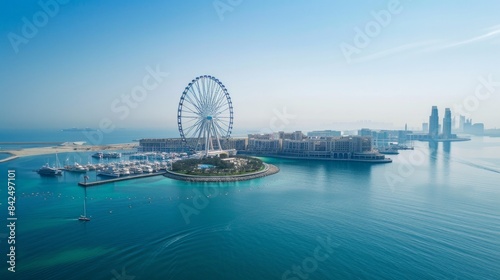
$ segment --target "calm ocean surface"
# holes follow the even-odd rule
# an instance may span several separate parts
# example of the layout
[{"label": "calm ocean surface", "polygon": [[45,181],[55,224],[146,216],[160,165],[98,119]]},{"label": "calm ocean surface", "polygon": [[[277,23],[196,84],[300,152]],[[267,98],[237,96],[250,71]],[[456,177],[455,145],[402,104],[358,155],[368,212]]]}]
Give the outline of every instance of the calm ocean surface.
[{"label": "calm ocean surface", "polygon": [[[54,155],[27,157],[0,164],[0,180],[4,180],[0,193],[0,248],[1,255],[0,279],[325,279],[500,279],[500,138],[475,137],[472,141],[438,145],[437,150],[424,143],[415,143],[416,151],[401,151],[391,164],[374,165],[354,163],[290,160],[263,158],[281,168],[281,172],[275,175],[250,181],[233,183],[193,183],[177,181],[159,176],[88,188],[87,210],[93,221],[85,223],[75,220],[82,212],[84,189],[76,185],[82,175],[67,173],[58,178],[42,178],[33,171],[48,161],[54,162]],[[16,169],[16,273],[7,272],[7,169]],[[0,141],[86,141],[80,137],[57,138],[62,134],[19,135],[12,132],[0,135]],[[126,132],[105,138],[104,143],[129,142],[134,138],[176,136],[158,132],[134,136]],[[75,158],[73,154],[59,154],[59,161]],[[77,158],[86,163],[88,154],[78,154]]]}]

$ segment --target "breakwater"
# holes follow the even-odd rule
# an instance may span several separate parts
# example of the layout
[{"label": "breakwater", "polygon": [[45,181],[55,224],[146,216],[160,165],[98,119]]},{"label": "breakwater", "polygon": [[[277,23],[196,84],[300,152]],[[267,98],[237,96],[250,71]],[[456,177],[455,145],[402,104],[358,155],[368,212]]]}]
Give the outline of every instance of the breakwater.
[{"label": "breakwater", "polygon": [[110,183],[118,182],[128,180],[143,178],[149,177],[162,175],[166,173],[162,172],[158,172],[156,173],[152,173],[136,175],[125,176],[116,178],[106,179],[94,181],[80,182],[79,181],[78,185],[84,187],[88,187],[100,185]]}]

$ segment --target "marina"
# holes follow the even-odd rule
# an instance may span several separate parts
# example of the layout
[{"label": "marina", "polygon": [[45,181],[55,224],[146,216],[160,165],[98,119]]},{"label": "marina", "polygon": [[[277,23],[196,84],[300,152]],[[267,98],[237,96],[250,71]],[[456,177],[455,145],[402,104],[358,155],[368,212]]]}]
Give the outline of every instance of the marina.
[{"label": "marina", "polygon": [[[81,162],[81,157],[72,156],[67,158],[64,167],[59,162],[58,155],[56,152],[54,160],[49,160],[38,169],[33,170],[43,177],[55,177],[64,176],[66,173],[79,174],[83,181],[78,182],[78,185],[85,187],[94,186],[110,183],[134,179],[156,176],[165,174],[167,169],[171,168],[173,162],[188,157],[185,153],[148,153],[124,152],[125,157],[122,157],[122,153],[112,152],[99,154],[113,155],[109,157],[98,157],[97,159],[88,154],[88,161],[86,164]],[[90,182],[89,178],[96,178]]]},{"label": "marina", "polygon": [[[161,175],[171,166],[173,159],[169,159],[161,161],[135,160],[117,160],[104,163],[102,159],[97,163],[89,163],[85,165],[82,165],[77,162],[71,165],[73,168],[64,167],[64,169],[60,169],[68,172],[85,174],[83,175],[84,181],[79,183],[80,186],[93,186],[126,180]],[[89,181],[91,172],[95,174],[95,181]]]}]

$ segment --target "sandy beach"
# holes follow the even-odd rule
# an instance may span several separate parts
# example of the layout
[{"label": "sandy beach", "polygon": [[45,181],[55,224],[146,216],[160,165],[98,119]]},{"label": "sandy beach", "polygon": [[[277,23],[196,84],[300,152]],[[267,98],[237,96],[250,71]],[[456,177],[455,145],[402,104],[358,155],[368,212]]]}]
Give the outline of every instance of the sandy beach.
[{"label": "sandy beach", "polygon": [[13,156],[0,160],[0,163],[16,159],[17,158],[22,157],[39,155],[60,153],[77,152],[105,151],[106,150],[124,150],[137,148],[138,144],[136,143],[126,143],[122,144],[114,144],[94,146],[82,145],[65,145],[42,147],[29,148],[12,150],[5,150],[1,153],[8,153]]}]

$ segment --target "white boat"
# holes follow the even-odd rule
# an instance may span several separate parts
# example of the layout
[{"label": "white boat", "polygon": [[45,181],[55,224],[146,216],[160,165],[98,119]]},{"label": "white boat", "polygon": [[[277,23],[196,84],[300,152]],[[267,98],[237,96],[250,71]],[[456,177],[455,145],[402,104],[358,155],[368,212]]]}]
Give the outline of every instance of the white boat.
[{"label": "white boat", "polygon": [[84,199],[83,215],[79,215],[81,216],[77,219],[80,221],[85,221],[83,222],[90,221],[90,218],[86,216],[86,202],[87,196],[86,187],[84,187],[85,192]]},{"label": "white boat", "polygon": [[131,174],[129,169],[127,168],[122,168],[119,170],[120,176],[127,176]]},{"label": "white boat", "polygon": [[120,177],[120,171],[117,169],[111,166],[97,173],[97,175],[107,177],[111,177],[116,178]]},{"label": "white boat", "polygon": [[142,168],[138,166],[135,166],[130,168],[130,172],[134,174],[142,174],[143,172]]},{"label": "white boat", "polygon": [[90,171],[96,170],[97,166],[97,164],[93,164],[92,161],[92,160],[91,156],[88,156],[88,161],[86,165],[83,166],[88,169]]},{"label": "white boat", "polygon": [[97,166],[96,168],[96,165],[89,163],[86,165],[85,164],[85,169],[86,167],[89,171],[96,170]]},{"label": "white boat", "polygon": [[105,164],[101,163],[99,163],[95,165],[97,171],[100,171],[106,168]]},{"label": "white boat", "polygon": [[64,168],[66,171],[80,173],[86,173],[89,169],[86,167],[79,164],[79,163],[76,162],[72,165],[66,165]]},{"label": "white boat", "polygon": [[143,173],[153,173],[154,171],[152,167],[148,165],[141,165],[141,169],[143,170]]},{"label": "white boat", "polygon": [[151,164],[151,166],[153,170],[153,172],[159,172],[161,170],[160,165],[160,163],[159,162],[155,162]]}]

